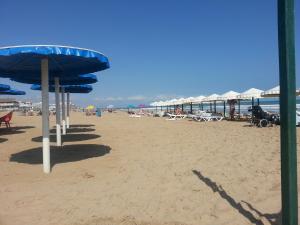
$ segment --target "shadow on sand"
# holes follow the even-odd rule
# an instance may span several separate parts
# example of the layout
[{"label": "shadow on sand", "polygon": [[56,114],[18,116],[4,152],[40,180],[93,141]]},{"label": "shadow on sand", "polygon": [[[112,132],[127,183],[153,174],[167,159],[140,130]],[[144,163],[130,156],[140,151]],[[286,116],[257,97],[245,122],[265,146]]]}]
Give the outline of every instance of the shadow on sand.
[{"label": "shadow on sand", "polygon": [[0,129],[0,135],[4,135],[17,134],[23,133],[26,131],[22,131],[27,129],[36,128],[33,126],[19,126],[7,128],[5,126],[1,128]]},{"label": "shadow on sand", "polygon": [[[100,135],[92,134],[66,134],[61,136],[62,140],[62,143],[67,142],[74,142],[83,141],[87,140],[94,139],[101,137]],[[32,141],[37,142],[42,142],[42,136],[40,136],[32,138]],[[50,135],[50,142],[56,142],[56,135]]]},{"label": "shadow on sand", "polygon": [[70,124],[70,128],[86,127],[91,127],[96,125],[92,124],[72,124],[71,126]]},{"label": "shadow on sand", "polygon": [[[211,179],[202,175],[200,171],[193,170],[192,172],[204,183],[214,192],[216,192],[225,200],[235,209],[252,223],[258,225],[264,225],[263,221],[260,218],[264,217],[271,225],[281,225],[281,213],[270,214],[266,214],[262,213],[256,209],[249,203],[244,201],[238,202],[232,197],[223,189],[221,185],[219,185],[211,180]],[[247,206],[247,210],[243,205]]]},{"label": "shadow on sand", "polygon": [[[88,132],[92,132],[96,130],[92,128],[84,128],[76,127],[78,128],[74,127],[76,128],[71,128],[67,129],[67,133],[75,133]],[[52,129],[51,128],[50,133],[56,133],[56,129]]]},{"label": "shadow on sand", "polygon": [[[62,147],[51,146],[51,151],[50,155],[51,159],[51,168],[56,164],[62,163],[73,162],[95,157],[100,157],[105,155],[109,153],[111,149],[109,146],[104,145],[90,144],[84,145],[66,145]],[[42,164],[42,147],[37,147],[39,148],[34,148],[13,154],[10,157],[10,161],[13,162],[23,163],[30,164]]]},{"label": "shadow on sand", "polygon": [[0,138],[0,143],[6,142],[8,139],[4,138]]}]

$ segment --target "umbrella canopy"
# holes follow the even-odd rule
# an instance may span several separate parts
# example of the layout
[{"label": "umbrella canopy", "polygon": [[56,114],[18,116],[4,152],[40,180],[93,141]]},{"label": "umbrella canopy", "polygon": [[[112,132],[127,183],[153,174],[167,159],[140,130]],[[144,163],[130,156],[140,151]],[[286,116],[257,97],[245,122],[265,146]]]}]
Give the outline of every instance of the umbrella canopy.
[{"label": "umbrella canopy", "polygon": [[231,100],[237,99],[237,95],[241,94],[240,93],[233,91],[229,91],[227,92],[222,95],[218,97],[217,98],[217,99],[222,101]]},{"label": "umbrella canopy", "polygon": [[204,102],[217,101],[219,96],[218,94],[213,94],[209,96],[208,96],[201,101]]},{"label": "umbrella canopy", "polygon": [[201,95],[197,97],[195,97],[193,102],[196,103],[201,103],[205,97],[206,96]]},{"label": "umbrella canopy", "polygon": [[180,105],[185,103],[185,98],[180,98],[178,99],[174,102],[172,102],[176,105]]},{"label": "umbrella canopy", "polygon": [[25,95],[26,93],[27,92],[11,89],[4,91],[0,91],[0,95]]},{"label": "umbrella canopy", "polygon": [[243,99],[262,98],[262,96],[261,95],[263,91],[259,89],[253,88],[251,88],[249,89],[237,96],[237,99]]},{"label": "umbrella canopy", "polygon": [[280,94],[280,86],[277,86],[261,93],[261,96],[264,97],[278,97]]},{"label": "umbrella canopy", "polygon": [[[262,92],[261,96],[264,97],[279,97],[280,93],[280,86],[277,86],[273,88],[266,91]],[[298,88],[296,91],[296,95],[300,95],[300,91]]]},{"label": "umbrella canopy", "polygon": [[95,107],[96,106],[90,105],[85,108],[88,110],[93,110]]},{"label": "umbrella canopy", "polygon": [[[66,93],[90,93],[93,89],[94,88],[90,85],[64,85],[60,87],[63,87]],[[40,85],[35,84],[31,86],[32,91],[33,90],[41,90],[41,85]],[[50,85],[49,87],[49,91],[51,92],[55,92],[55,87],[54,85]]]},{"label": "umbrella canopy", "polygon": [[108,58],[101,53],[91,50],[65,46],[43,45],[26,45],[24,46],[16,46],[0,48],[0,76],[12,78],[22,76],[29,78],[40,77],[41,71],[41,60],[47,57],[49,62],[48,66],[49,76],[50,79],[55,76],[63,79],[66,76],[85,74],[103,70],[109,68],[109,63]]},{"label": "umbrella canopy", "polygon": [[135,106],[131,104],[126,107],[128,108],[135,108]]},{"label": "umbrella canopy", "polygon": [[[91,50],[64,46],[44,45],[27,45],[25,46],[20,46],[4,47],[0,48],[0,77],[5,77],[15,79],[22,77],[34,80],[36,85],[39,81],[42,86],[42,114],[43,154],[43,167],[45,173],[49,173],[51,169],[50,164],[50,150],[49,127],[49,94],[48,90],[49,86],[49,80],[55,79],[56,91],[56,96],[58,96],[58,90],[59,82],[61,82],[65,79],[71,79],[79,75],[91,73],[104,70],[109,68],[108,58],[101,53]],[[57,121],[56,127],[57,133],[60,129],[60,125]],[[55,104],[58,105],[58,97]],[[64,102],[63,98],[64,94],[62,94],[62,101]],[[63,120],[63,128],[64,126],[64,118]]]},{"label": "umbrella canopy", "polygon": [[179,100],[175,99],[171,99],[173,100],[168,101],[168,105],[176,105],[176,102]]},{"label": "umbrella canopy", "polygon": [[9,85],[1,84],[0,85],[0,91],[5,91],[10,89],[10,86]]},{"label": "umbrella canopy", "polygon": [[[73,77],[66,77],[60,80],[60,85],[68,85],[87,84],[92,84],[97,82],[98,80],[96,75],[92,74],[82,74],[84,75],[80,75]],[[15,76],[10,80],[22,83],[31,84],[41,84],[41,78],[40,76],[34,77],[19,76]],[[54,85],[55,82],[53,77],[49,78],[49,85]]]},{"label": "umbrella canopy", "polygon": [[187,97],[189,98],[185,98],[184,101],[185,104],[194,102],[195,100],[195,98],[193,97]]}]

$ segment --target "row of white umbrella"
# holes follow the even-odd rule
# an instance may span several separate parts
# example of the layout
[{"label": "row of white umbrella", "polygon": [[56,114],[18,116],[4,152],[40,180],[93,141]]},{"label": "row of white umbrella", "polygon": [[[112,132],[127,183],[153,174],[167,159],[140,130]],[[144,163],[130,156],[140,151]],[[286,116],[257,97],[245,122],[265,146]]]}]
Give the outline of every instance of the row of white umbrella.
[{"label": "row of white umbrella", "polygon": [[[154,106],[160,106],[158,107],[167,106],[177,105],[188,104],[198,104],[208,102],[222,101],[233,100],[244,100],[257,99],[267,97],[278,97],[280,93],[280,89],[279,86],[277,86],[273,88],[266,91],[254,88],[251,88],[242,93],[240,93],[233,91],[229,91],[221,95],[215,94],[215,93],[211,95],[204,97],[206,96],[201,95],[197,97],[193,97],[174,99],[166,101],[163,101],[153,102],[149,105]],[[300,94],[300,90],[296,90],[298,95]]]}]

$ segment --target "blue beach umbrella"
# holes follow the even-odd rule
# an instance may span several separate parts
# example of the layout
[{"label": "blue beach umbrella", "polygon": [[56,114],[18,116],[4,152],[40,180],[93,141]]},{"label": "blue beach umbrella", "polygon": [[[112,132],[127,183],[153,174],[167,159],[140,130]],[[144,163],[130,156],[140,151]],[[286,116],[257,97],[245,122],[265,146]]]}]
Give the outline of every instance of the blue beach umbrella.
[{"label": "blue beach umbrella", "polygon": [[[62,104],[63,108],[62,112],[63,122],[65,118],[66,117],[66,126],[63,125],[63,134],[66,134],[66,127],[69,128],[70,124],[70,93],[90,93],[93,89],[94,88],[90,85],[61,85],[59,91],[62,93],[67,93],[67,117],[65,115],[64,104],[65,106],[65,102],[63,99]],[[61,146],[61,140],[60,129],[57,133],[56,131],[57,141],[57,145],[60,146]],[[35,84],[31,86],[32,91],[33,90],[42,90],[41,85]],[[49,91],[52,92],[56,92],[54,84],[49,86]],[[60,112],[60,110],[56,110],[57,112],[55,113],[59,114]],[[60,123],[60,118],[58,120],[59,122],[57,123]]]},{"label": "blue beach umbrella", "polygon": [[10,89],[10,86],[9,85],[1,84],[0,85],[0,91],[5,91]]},{"label": "blue beach umbrella", "polygon": [[48,118],[49,114],[49,96],[48,92],[49,86],[49,81],[54,80],[56,88],[56,96],[58,96],[59,83],[65,80],[71,79],[80,75],[104,70],[109,68],[109,63],[108,58],[101,53],[96,51],[86,49],[63,46],[45,45],[29,45],[25,46],[17,46],[0,48],[0,77],[5,77],[13,79],[19,79],[21,76],[32,80],[36,83],[40,82],[42,89],[42,115],[43,137],[43,169],[45,173],[50,173],[50,156],[49,133],[49,122]]},{"label": "blue beach umbrella", "polygon": [[[59,95],[60,94],[56,93],[56,111],[57,141],[57,145],[61,147],[60,129],[60,125],[62,121],[63,134],[66,134],[66,125],[68,129],[69,127],[69,118],[67,114],[67,119],[66,120],[65,111],[65,105],[66,104],[62,104],[62,120],[61,122],[60,113]],[[96,83],[98,80],[96,75],[92,74],[82,74],[84,75],[79,75],[74,77],[70,76],[60,80],[59,85],[66,85],[85,84],[89,84]],[[17,75],[10,79],[13,81],[20,82],[29,84],[40,85],[41,81],[40,77],[36,78],[21,76]],[[52,89],[55,89],[55,78],[49,78],[49,89],[52,85]],[[69,100],[69,92],[65,90],[65,91],[60,92],[62,93],[62,102],[64,103],[65,102],[65,98],[64,93],[67,93],[67,100]],[[68,101],[67,106],[67,112],[69,112],[69,106]],[[40,89],[41,91],[41,86]]]},{"label": "blue beach umbrella", "polygon": [[[98,82],[97,76],[93,74],[82,74],[84,75],[79,75],[74,77],[70,76],[60,80],[59,84],[62,85],[69,85],[88,84],[92,84]],[[14,81],[29,84],[41,84],[41,80],[39,76],[37,79],[31,77],[21,76],[15,76],[10,80]],[[54,78],[50,79],[49,77],[49,85],[53,85],[53,88],[55,84],[55,80]]]},{"label": "blue beach umbrella", "polygon": [[[93,89],[94,88],[90,85],[63,85],[62,84],[61,89],[64,88],[65,92],[70,93],[90,93]],[[32,91],[33,90],[41,90],[41,85],[37,85],[35,84],[31,86]],[[54,85],[50,85],[49,88],[49,92],[55,92],[55,87]]]},{"label": "blue beach umbrella", "polygon": [[25,95],[26,93],[26,92],[18,90],[10,89],[9,90],[1,91],[0,90],[0,95]]}]

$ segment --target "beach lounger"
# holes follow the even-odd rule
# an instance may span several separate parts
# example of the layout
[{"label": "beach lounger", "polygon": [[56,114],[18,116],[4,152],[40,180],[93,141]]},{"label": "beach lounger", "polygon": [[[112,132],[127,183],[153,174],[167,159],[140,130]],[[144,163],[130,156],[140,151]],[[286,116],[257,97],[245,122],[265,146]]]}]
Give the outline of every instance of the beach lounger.
[{"label": "beach lounger", "polygon": [[204,121],[204,122],[215,121],[221,121],[225,118],[223,116],[215,115],[214,115],[211,113],[202,113],[199,115],[195,115],[195,117],[193,119],[199,122]]},{"label": "beach lounger", "polygon": [[165,120],[175,120],[180,119],[178,120],[186,118],[188,116],[184,114],[172,114],[168,113],[166,114],[170,117],[169,118]]},{"label": "beach lounger", "polygon": [[11,111],[11,112],[0,118],[0,128],[3,121],[4,124],[5,122],[6,127],[9,128],[10,128],[10,122],[12,118],[13,111]]}]

